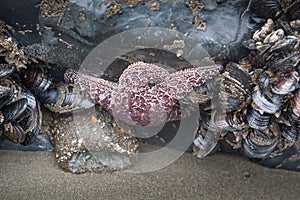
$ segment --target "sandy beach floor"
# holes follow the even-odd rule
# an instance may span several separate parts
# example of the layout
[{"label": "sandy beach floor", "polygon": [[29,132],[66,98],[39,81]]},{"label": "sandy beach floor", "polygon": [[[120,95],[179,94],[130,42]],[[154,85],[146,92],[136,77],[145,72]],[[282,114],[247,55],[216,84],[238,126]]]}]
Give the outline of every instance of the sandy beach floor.
[{"label": "sandy beach floor", "polygon": [[0,176],[1,182],[0,199],[299,199],[300,195],[300,173],[290,171],[271,169],[265,168],[239,157],[225,154],[217,154],[203,159],[199,159],[189,154],[185,154],[179,159],[172,164],[165,168],[155,172],[138,174],[119,172],[111,174],[104,174],[88,173],[79,175],[63,172],[56,163],[54,153],[52,152],[36,152],[6,151],[2,150],[0,153]]}]

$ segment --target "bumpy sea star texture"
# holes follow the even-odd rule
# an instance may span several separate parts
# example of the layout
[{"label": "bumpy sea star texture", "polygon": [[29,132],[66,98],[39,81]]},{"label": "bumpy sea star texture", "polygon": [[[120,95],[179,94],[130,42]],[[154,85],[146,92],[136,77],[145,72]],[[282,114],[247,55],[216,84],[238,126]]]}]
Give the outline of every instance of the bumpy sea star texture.
[{"label": "bumpy sea star texture", "polygon": [[[193,88],[202,85],[208,79],[210,79],[222,69],[222,65],[203,66],[170,73],[165,69],[152,64],[142,62],[138,62],[129,66],[121,75],[117,84],[100,78],[92,77],[69,69],[65,72],[64,77],[66,82],[73,83],[78,86],[85,94],[89,96],[98,104],[113,114],[117,118],[129,124],[143,126],[150,125],[155,126],[170,121],[178,120],[189,115],[191,111],[191,105],[180,105],[179,100],[183,100],[187,93],[192,92]],[[186,106],[188,109],[181,109]]]}]

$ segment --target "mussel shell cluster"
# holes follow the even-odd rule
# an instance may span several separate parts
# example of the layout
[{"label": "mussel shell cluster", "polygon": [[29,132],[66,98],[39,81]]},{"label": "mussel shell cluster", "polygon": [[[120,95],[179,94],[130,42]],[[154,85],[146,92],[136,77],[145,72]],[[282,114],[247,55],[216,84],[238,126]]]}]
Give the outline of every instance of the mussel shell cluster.
[{"label": "mussel shell cluster", "polygon": [[[227,64],[219,79],[220,90],[219,93],[219,105],[217,109],[205,110],[202,115],[211,117],[202,117],[200,121],[200,126],[194,144],[194,152],[197,156],[202,157],[210,152],[213,148],[208,148],[207,143],[211,142],[212,135],[222,135],[218,140],[227,142],[227,147],[222,147],[228,151],[228,145],[232,149],[236,149],[250,159],[256,161],[273,158],[282,154],[289,148],[299,143],[299,135],[300,131],[299,127],[300,113],[299,107],[300,93],[299,83],[300,47],[299,33],[295,30],[292,35],[289,35],[275,24],[272,19],[268,19],[265,25],[254,33],[253,38],[244,42],[245,46],[251,50],[250,54],[236,63],[231,63]],[[206,137],[207,142],[200,143],[199,140],[204,141]],[[209,128],[206,124],[210,124]]]},{"label": "mussel shell cluster", "polygon": [[53,81],[51,76],[45,68],[45,64],[36,64],[32,63],[27,65],[26,68],[19,68],[15,65],[2,63],[0,67],[0,87],[1,85],[0,109],[4,120],[1,124],[1,135],[15,143],[18,143],[24,145],[28,145],[34,142],[41,128],[42,115],[40,103],[54,112],[69,112],[80,108],[84,108],[94,106],[91,102],[80,96],[78,91],[74,89],[74,85],[62,85],[58,86],[53,84]]},{"label": "mussel shell cluster", "polygon": [[83,96],[81,91],[72,84],[67,84],[60,82],[53,81],[53,79],[51,75],[45,68],[40,65],[29,65],[25,70],[20,70],[19,75],[21,80],[24,85],[32,91],[43,105],[45,107],[51,111],[59,113],[66,113],[82,109],[89,108],[93,107],[94,105],[91,100],[88,99]]},{"label": "mussel shell cluster", "polygon": [[33,143],[38,135],[41,124],[41,117],[42,117],[39,103],[36,99],[34,95],[17,80],[12,77],[16,67],[6,64],[2,64],[0,71],[0,106],[1,118],[3,118],[0,123],[0,129],[1,135],[10,140],[16,143],[19,143],[23,145],[27,145]]}]

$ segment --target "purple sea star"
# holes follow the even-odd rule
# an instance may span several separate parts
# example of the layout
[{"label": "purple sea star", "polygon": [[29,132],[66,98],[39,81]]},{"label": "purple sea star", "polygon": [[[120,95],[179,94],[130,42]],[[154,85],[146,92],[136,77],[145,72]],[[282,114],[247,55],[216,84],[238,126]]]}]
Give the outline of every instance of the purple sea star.
[{"label": "purple sea star", "polygon": [[151,125],[158,125],[168,121],[173,121],[189,115],[190,109],[181,109],[179,102],[182,99],[197,86],[202,85],[205,81],[218,73],[222,66],[216,65],[187,69],[173,73],[169,73],[166,69],[159,67],[153,64],[149,64],[142,62],[138,62],[129,66],[121,75],[117,84],[100,78],[97,78],[82,74],[70,69],[65,72],[64,77],[66,82],[73,83],[81,88],[86,95],[90,96],[94,101],[113,114],[117,118],[129,124],[133,124],[142,126]]}]

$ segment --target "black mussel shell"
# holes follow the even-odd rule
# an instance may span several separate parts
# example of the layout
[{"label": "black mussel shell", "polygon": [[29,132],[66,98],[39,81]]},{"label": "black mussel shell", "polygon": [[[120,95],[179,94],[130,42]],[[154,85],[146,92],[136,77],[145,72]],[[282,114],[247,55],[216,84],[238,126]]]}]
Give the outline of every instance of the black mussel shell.
[{"label": "black mussel shell", "polygon": [[28,90],[26,88],[22,87],[22,92],[21,97],[27,99],[28,103],[28,107],[30,107],[32,109],[36,109],[37,107],[38,102],[37,101],[36,97]]},{"label": "black mussel shell", "polygon": [[23,129],[19,124],[15,122],[11,122],[10,124],[5,124],[7,130],[4,133],[5,137],[12,141],[16,143],[20,143],[24,142],[26,133]]},{"label": "black mussel shell", "polygon": [[52,83],[52,79],[49,73],[39,65],[31,65],[33,66],[28,66],[28,68],[21,71],[20,72],[22,83],[28,88],[36,94],[38,94],[47,90],[51,84]]},{"label": "black mussel shell", "polygon": [[264,90],[262,91],[259,89],[258,89],[254,91],[252,97],[253,101],[256,105],[258,107],[265,112],[270,114],[274,114],[280,110],[283,103],[283,101],[282,96],[275,94],[270,93],[268,90]]},{"label": "black mussel shell", "polygon": [[28,145],[32,144],[36,139],[39,132],[40,124],[39,124],[31,131],[26,133],[26,136],[24,142],[22,143],[21,144],[25,146]]},{"label": "black mussel shell", "polygon": [[267,19],[268,18],[276,19],[282,15],[283,11],[280,1],[276,0],[252,0],[251,7],[252,9],[257,15]]},{"label": "black mussel shell", "polygon": [[[273,151],[277,144],[278,144],[279,140],[275,138],[272,134],[271,136],[265,134],[261,131],[252,129],[249,129],[249,133],[243,142],[242,147],[242,151],[248,158],[256,160],[260,160],[266,158]],[[260,141],[262,141],[266,139],[269,144],[264,144]]]},{"label": "black mussel shell", "polygon": [[299,80],[299,76],[297,72],[295,71],[289,73],[283,74],[276,80],[272,83],[271,88],[272,92],[276,94],[284,95],[294,91],[297,88]]},{"label": "black mussel shell", "polygon": [[62,94],[61,95],[61,91],[56,88],[51,88],[46,91],[39,94],[38,96],[41,103],[47,105],[51,105],[57,103],[60,98],[60,97]]},{"label": "black mussel shell", "polygon": [[5,64],[0,64],[0,79],[2,79],[10,75],[14,72],[15,68],[13,65]]},{"label": "black mussel shell", "polygon": [[230,112],[216,111],[213,116],[214,124],[219,128],[223,130],[230,131],[234,131],[241,130],[243,129],[245,124],[244,123],[243,114],[238,112],[232,113],[234,112]]},{"label": "black mussel shell", "polygon": [[256,80],[258,85],[261,90],[267,88],[268,85],[269,87],[270,81],[270,74],[264,71],[265,72],[259,73],[258,77],[257,75],[257,80]]},{"label": "black mussel shell", "polygon": [[81,91],[77,90],[74,85],[70,84],[68,85],[59,85],[51,88],[46,91],[39,94],[38,96],[41,102],[42,103],[49,109],[54,112],[66,113],[69,112],[82,109],[85,108],[90,108],[94,106],[94,103],[89,99],[85,97],[81,94]]},{"label": "black mussel shell", "polygon": [[251,93],[251,79],[247,71],[245,70],[239,65],[235,63],[230,63],[226,65],[224,73],[223,72],[222,77],[220,89],[220,95],[221,103],[226,111],[233,111],[245,104],[247,104],[247,100]]},{"label": "black mussel shell", "polygon": [[0,84],[0,109],[9,103],[14,99],[14,95],[13,90],[7,87],[1,86]]},{"label": "black mussel shell", "polygon": [[213,132],[209,130],[206,130],[202,128],[201,129],[197,131],[197,134],[193,142],[194,146],[198,148],[201,151],[208,151],[202,156],[205,156],[214,153],[216,149],[214,148],[216,144],[217,143],[213,143],[217,141],[216,136],[217,135]]},{"label": "black mussel shell", "polygon": [[254,129],[260,130],[264,130],[265,129],[270,125],[273,120],[273,115],[265,113],[264,114],[260,114],[259,112],[254,109],[251,108],[247,110],[246,119],[249,126],[250,127]]},{"label": "black mussel shell", "polygon": [[291,125],[296,127],[296,128],[300,129],[300,89],[298,89],[295,93],[293,98],[290,100],[290,104],[289,105],[288,110],[283,113],[286,118],[287,118]]},{"label": "black mussel shell", "polygon": [[298,129],[295,127],[291,126],[287,126],[283,124],[281,126],[281,132],[282,136],[283,136],[288,140],[292,142],[294,142],[298,141],[299,137],[299,129]]},{"label": "black mussel shell", "polygon": [[3,124],[4,122],[4,124],[16,119],[24,112],[27,107],[28,103],[27,99],[23,98],[10,104],[6,106],[2,109],[2,114],[4,118]]}]

